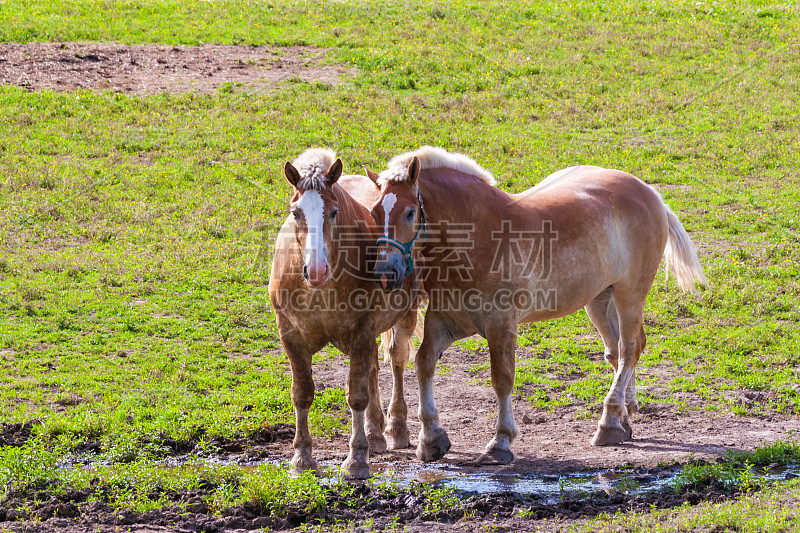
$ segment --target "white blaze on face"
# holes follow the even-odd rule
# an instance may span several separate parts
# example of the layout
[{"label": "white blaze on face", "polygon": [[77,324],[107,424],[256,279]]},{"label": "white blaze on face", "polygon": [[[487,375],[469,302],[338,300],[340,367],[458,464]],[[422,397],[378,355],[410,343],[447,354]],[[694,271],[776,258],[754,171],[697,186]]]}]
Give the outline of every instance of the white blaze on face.
[{"label": "white blaze on face", "polygon": [[[389,237],[388,233],[390,214],[393,208],[396,203],[397,198],[394,193],[389,193],[385,195],[381,204],[384,211],[385,216],[384,227],[384,236]],[[384,249],[380,251],[380,255],[382,259],[386,257],[386,250]]]},{"label": "white blaze on face", "polygon": [[323,229],[324,215],[324,203],[318,191],[310,190],[304,193],[297,206],[303,213],[308,230],[304,255],[304,260],[307,265],[312,262],[326,262],[326,254]]},{"label": "white blaze on face", "polygon": [[388,231],[390,216],[391,211],[396,203],[397,199],[396,195],[393,193],[389,193],[385,195],[381,205],[384,211],[385,215],[385,219],[384,236],[389,237]]}]

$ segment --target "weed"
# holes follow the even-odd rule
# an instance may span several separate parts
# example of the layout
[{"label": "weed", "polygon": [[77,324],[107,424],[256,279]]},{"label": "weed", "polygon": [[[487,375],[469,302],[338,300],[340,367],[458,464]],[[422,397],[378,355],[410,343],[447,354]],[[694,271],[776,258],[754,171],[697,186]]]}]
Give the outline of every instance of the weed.
[{"label": "weed", "polygon": [[30,441],[23,446],[18,447],[6,446],[0,448],[0,487],[30,487],[34,488],[46,486],[55,478],[57,470],[57,460],[58,454],[43,448],[39,442]]},{"label": "weed", "polygon": [[425,509],[426,514],[434,516],[440,513],[447,512],[463,508],[463,504],[452,488],[435,488],[429,489],[424,493],[427,498]]},{"label": "weed", "polygon": [[272,514],[280,516],[287,511],[289,505],[299,503],[303,505],[303,511],[307,513],[314,511],[325,503],[327,491],[313,473],[306,472],[294,477],[287,470],[268,465],[262,465],[257,468],[254,475],[245,479],[242,488],[242,496],[244,500],[254,502],[262,506]]},{"label": "weed", "polygon": [[800,445],[794,441],[785,441],[764,445],[751,452],[730,451],[720,463],[713,464],[703,463],[693,463],[684,467],[673,482],[673,488],[679,492],[689,489],[697,490],[707,487],[718,487],[729,491],[738,490],[746,492],[759,488],[765,483],[763,475],[758,475],[756,471],[759,466],[765,474],[768,467],[792,464],[800,462]]}]

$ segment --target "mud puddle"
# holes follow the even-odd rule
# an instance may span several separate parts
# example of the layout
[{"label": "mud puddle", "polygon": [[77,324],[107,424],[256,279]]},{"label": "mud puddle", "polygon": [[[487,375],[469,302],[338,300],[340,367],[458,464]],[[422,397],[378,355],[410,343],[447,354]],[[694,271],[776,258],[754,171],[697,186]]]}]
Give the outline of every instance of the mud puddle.
[{"label": "mud puddle", "polygon": [[[401,488],[405,488],[414,483],[428,484],[436,488],[449,488],[455,490],[461,498],[495,494],[512,494],[522,500],[535,500],[545,505],[555,505],[565,497],[600,492],[608,494],[623,494],[631,496],[657,492],[669,487],[684,470],[682,464],[662,468],[628,467],[563,472],[558,474],[517,473],[510,474],[476,471],[476,467],[462,467],[446,464],[426,464],[402,462],[372,462],[371,467],[374,482],[388,481]],[[290,469],[289,463],[282,459],[241,456],[214,456],[202,457],[186,455],[166,458],[163,462],[164,468],[193,468],[200,464],[211,466],[237,466],[250,473],[265,463]],[[800,464],[768,468],[751,468],[750,474],[767,482],[776,482],[800,476]],[[340,473],[338,461],[320,461],[322,480],[338,480]],[[113,466],[109,461],[96,461],[88,462],[74,461],[61,464],[63,468],[81,467],[90,469],[96,466]]]},{"label": "mud puddle", "polygon": [[447,465],[412,465],[389,464],[373,466],[379,476],[384,476],[394,480],[402,485],[412,482],[419,482],[453,489],[465,496],[501,493],[513,493],[525,498],[534,498],[546,504],[555,504],[567,493],[587,493],[597,491],[637,494],[659,490],[669,485],[682,470],[678,467],[649,471],[645,469],[619,470],[596,470],[577,472],[565,472],[558,475],[488,473],[471,471]]},{"label": "mud puddle", "polygon": [[[196,531],[218,532],[255,529],[286,530],[310,525],[323,531],[328,525],[367,524],[373,530],[402,528],[412,531],[446,530],[475,532],[500,525],[506,530],[535,531],[543,519],[576,520],[621,512],[644,512],[703,502],[720,502],[740,494],[737,488],[716,484],[677,491],[670,484],[681,471],[681,465],[584,470],[564,469],[560,472],[487,471],[490,467],[381,461],[373,463],[373,479],[368,483],[354,483],[353,491],[338,491],[340,459],[321,462],[323,480],[332,484],[320,506],[309,512],[307,502],[291,502],[278,511],[253,502],[214,511],[215,486],[210,485],[190,490],[168,490],[163,493],[163,507],[144,512],[121,509],[94,487],[67,491],[10,492],[0,503],[0,529],[30,533],[58,530],[68,533],[90,531],[116,531],[122,528],[133,532]],[[256,457],[245,452],[230,455],[196,454],[175,455],[160,462],[165,469],[193,469],[199,466],[225,465],[251,471],[266,463],[289,469],[286,459],[269,456]],[[782,480],[800,474],[800,464],[788,468],[752,469],[761,482]],[[79,454],[60,466],[71,469],[93,469],[116,464]],[[454,489],[457,500],[443,505],[441,497],[420,489],[422,483],[428,488],[447,487]]]},{"label": "mud puddle", "polygon": [[[635,495],[657,492],[670,486],[683,471],[683,466],[677,465],[665,468],[624,467],[617,469],[592,470],[576,472],[565,472],[555,475],[535,474],[510,474],[477,472],[472,469],[455,467],[451,465],[429,465],[398,463],[376,463],[371,466],[374,476],[393,480],[402,487],[414,482],[430,484],[436,487],[452,488],[465,497],[502,493],[511,493],[526,499],[535,499],[544,504],[551,505],[558,503],[565,495],[587,494],[599,491],[609,494],[616,493]],[[775,482],[800,476],[800,465],[775,466],[768,470],[752,468],[750,473],[768,482]]]}]

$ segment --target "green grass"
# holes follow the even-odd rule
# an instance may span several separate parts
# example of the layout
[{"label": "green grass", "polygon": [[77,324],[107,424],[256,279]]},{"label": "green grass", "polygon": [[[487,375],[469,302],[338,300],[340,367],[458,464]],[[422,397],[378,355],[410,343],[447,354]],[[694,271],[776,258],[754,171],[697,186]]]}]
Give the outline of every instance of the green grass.
[{"label": "green grass", "polygon": [[750,491],[766,483],[759,475],[768,472],[770,468],[800,463],[800,445],[795,441],[790,442],[779,442],[763,446],[751,452],[729,452],[722,462],[714,463],[707,463],[691,464],[684,467],[674,481],[673,486],[678,492],[701,489],[708,487],[715,487],[731,491],[735,490]]},{"label": "green grass", "polygon": [[756,493],[745,495],[738,499],[719,502],[703,502],[694,506],[687,504],[677,509],[622,513],[612,516],[602,516],[596,519],[577,524],[566,525],[557,529],[574,533],[606,533],[622,531],[634,533],[671,533],[701,531],[733,531],[745,533],[754,533],[799,531],[800,527],[800,484],[794,481],[784,485],[778,485]]},{"label": "green grass", "polygon": [[613,531],[646,532],[723,531],[797,531],[800,527],[800,516],[797,504],[800,499],[800,485],[797,481],[781,482],[765,478],[771,468],[788,465],[797,465],[800,460],[800,445],[794,441],[783,441],[760,447],[750,452],[731,452],[723,459],[716,463],[686,464],[670,485],[679,493],[686,494],[711,488],[720,491],[741,494],[738,498],[717,502],[702,502],[696,505],[685,504],[675,509],[661,510],[620,512],[613,516],[605,515],[571,524],[566,524],[558,530],[574,532],[609,532]]},{"label": "green grass", "polygon": [[[37,441],[18,447],[5,447],[0,453],[0,487],[4,488],[3,502],[8,509],[16,507],[36,517],[38,505],[56,495],[74,499],[76,492],[81,493],[77,501],[96,501],[108,503],[117,510],[129,510],[141,513],[174,505],[187,509],[189,504],[202,503],[205,507],[201,512],[218,515],[233,507],[245,505],[264,516],[284,517],[291,512],[308,517],[324,510],[353,509],[367,504],[373,499],[396,499],[401,493],[396,480],[390,477],[377,477],[364,484],[352,484],[340,477],[321,477],[312,473],[292,474],[287,467],[267,464],[246,468],[235,465],[213,465],[194,455],[179,466],[166,466],[163,461],[142,458],[123,464],[61,467],[60,462],[69,458],[69,454],[47,450]],[[425,513],[429,515],[460,509],[462,505],[453,490],[419,483],[410,483],[403,490],[420,498],[425,504]]]},{"label": "green grass", "polygon": [[[269,424],[292,421],[288,367],[280,347],[266,286],[272,239],[285,214],[290,188],[281,175],[281,164],[314,144],[337,148],[349,173],[382,168],[391,155],[428,143],[467,153],[496,175],[500,188],[523,191],[554,170],[580,162],[624,169],[657,186],[694,237],[711,286],[701,299],[681,295],[673,283],[658,277],[645,309],[648,347],[641,361],[641,403],[658,402],[739,414],[800,413],[800,281],[800,237],[796,82],[800,16],[795,5],[776,2],[583,2],[574,4],[502,2],[403,3],[211,2],[80,2],[60,1],[0,3],[0,42],[96,40],[132,43],[194,44],[203,42],[327,47],[327,61],[358,69],[340,85],[284,83],[267,94],[251,94],[232,83],[212,95],[160,95],[144,98],[106,92],[29,92],[18,87],[0,86],[0,404],[4,422],[41,421],[35,430],[54,449],[96,440],[122,460],[158,454],[159,440],[244,436]],[[599,340],[583,311],[565,319],[521,327],[519,342],[530,350],[518,363],[517,392],[545,410],[571,404],[594,418],[611,380]],[[344,391],[330,386],[318,395],[311,418],[315,434],[347,426]],[[763,393],[760,401],[741,403],[741,390]],[[486,344],[468,339],[462,348],[476,351]],[[685,392],[698,400],[687,405]]]}]

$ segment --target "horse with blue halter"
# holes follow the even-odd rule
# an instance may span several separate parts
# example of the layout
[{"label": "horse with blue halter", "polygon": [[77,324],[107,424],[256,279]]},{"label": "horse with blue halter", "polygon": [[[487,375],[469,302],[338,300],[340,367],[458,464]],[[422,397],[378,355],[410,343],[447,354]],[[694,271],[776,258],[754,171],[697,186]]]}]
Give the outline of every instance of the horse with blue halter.
[{"label": "horse with blue halter", "polygon": [[[342,176],[342,164],[331,149],[309,149],[284,167],[285,176],[293,188],[289,216],[281,228],[276,242],[269,285],[269,294],[275,313],[282,345],[291,365],[292,381],[291,396],[296,415],[295,453],[291,463],[296,471],[317,470],[318,465],[312,454],[312,441],[308,424],[308,415],[314,396],[314,382],[312,378],[312,356],[330,342],[350,359],[350,365],[346,393],[353,421],[349,455],[341,467],[351,478],[369,477],[369,454],[384,451],[388,448],[408,447],[409,437],[405,423],[407,410],[403,393],[403,374],[409,358],[410,340],[417,323],[417,307],[420,297],[419,279],[415,276],[406,276],[394,294],[387,294],[379,287],[372,268],[375,262],[375,243],[379,234],[369,210],[379,190],[366,176]],[[387,426],[384,418],[377,381],[378,363],[376,336],[388,329],[391,333],[387,351],[392,361],[394,382]]]},{"label": "horse with blue halter", "polygon": [[415,358],[419,387],[419,413],[421,427],[416,455],[424,462],[439,459],[450,449],[450,441],[439,423],[432,382],[436,364],[443,351],[456,340],[478,333],[488,340],[492,384],[497,396],[499,413],[495,433],[476,462],[483,464],[506,464],[513,460],[511,444],[519,433],[513,415],[511,397],[514,381],[518,323],[554,319],[585,308],[603,341],[606,359],[614,368],[614,379],[603,403],[603,411],[591,445],[618,444],[633,437],[630,416],[637,412],[635,368],[646,342],[643,321],[644,304],[663,256],[682,290],[695,292],[695,282],[706,283],[690,238],[676,216],[653,188],[626,172],[590,166],[571,167],[555,173],[524,193],[510,194],[496,188],[492,175],[466,156],[427,146],[393,158],[383,173],[367,172],[381,189],[371,211],[380,230],[376,268],[382,288],[389,292],[402,289],[411,269],[411,252],[422,254],[424,269],[411,275],[421,275],[429,300],[424,322],[425,336]]}]

